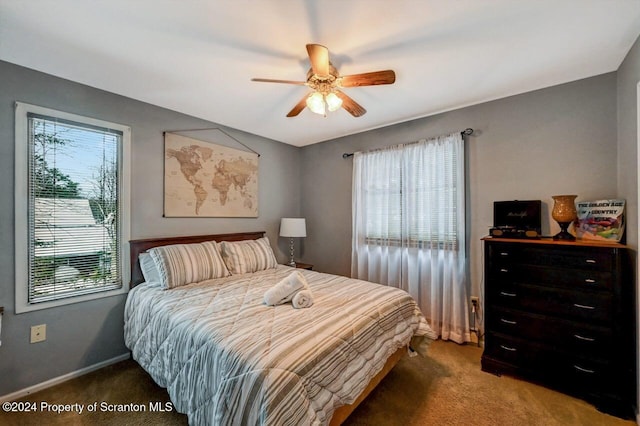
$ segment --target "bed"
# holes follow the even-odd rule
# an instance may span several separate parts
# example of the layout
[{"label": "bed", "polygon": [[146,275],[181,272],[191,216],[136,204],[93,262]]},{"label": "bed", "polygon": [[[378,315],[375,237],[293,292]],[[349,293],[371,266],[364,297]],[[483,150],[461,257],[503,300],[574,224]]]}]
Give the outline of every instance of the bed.
[{"label": "bed", "polygon": [[[246,273],[230,255],[238,247],[253,247],[268,240],[262,232],[241,233],[135,240],[130,243],[132,279],[125,309],[125,342],[133,357],[150,375],[157,384],[166,388],[176,410],[188,415],[190,424],[315,425],[340,425],[407,351],[410,341],[418,339],[424,345],[436,337],[411,297],[401,290],[350,278],[271,264]],[[233,273],[166,289],[151,279],[146,283],[140,265],[140,255],[152,254],[161,271],[161,261],[156,252],[173,247],[206,244],[213,240]],[[290,303],[270,307],[264,303],[264,293],[294,271],[302,273],[313,295],[313,305],[305,309],[294,309]]]}]

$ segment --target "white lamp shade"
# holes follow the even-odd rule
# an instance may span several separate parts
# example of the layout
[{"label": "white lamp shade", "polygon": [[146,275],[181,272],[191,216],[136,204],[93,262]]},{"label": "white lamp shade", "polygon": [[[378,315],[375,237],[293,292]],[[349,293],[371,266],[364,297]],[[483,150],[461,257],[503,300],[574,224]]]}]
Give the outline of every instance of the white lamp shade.
[{"label": "white lamp shade", "polygon": [[326,103],[329,111],[333,112],[334,111],[335,111],[341,107],[343,102],[341,98],[338,97],[335,93],[331,92],[325,96]]},{"label": "white lamp shade", "polygon": [[317,114],[324,115],[325,113],[325,104],[324,99],[322,94],[318,92],[314,92],[307,98],[306,103],[307,107],[313,112]]},{"label": "white lamp shade", "polygon": [[280,236],[285,237],[306,237],[306,226],[304,218],[282,218],[280,228]]}]

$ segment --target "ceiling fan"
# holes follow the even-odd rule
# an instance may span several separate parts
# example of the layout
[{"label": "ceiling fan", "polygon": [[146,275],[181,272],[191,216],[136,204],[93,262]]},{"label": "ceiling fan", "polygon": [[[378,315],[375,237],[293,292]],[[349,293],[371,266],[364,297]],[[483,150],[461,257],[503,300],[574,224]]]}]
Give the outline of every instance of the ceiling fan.
[{"label": "ceiling fan", "polygon": [[329,60],[329,52],[325,46],[317,44],[307,44],[306,47],[310,61],[311,67],[308,72],[306,81],[279,80],[259,78],[253,78],[251,81],[304,85],[312,89],[311,93],[304,96],[287,115],[287,117],[297,116],[306,106],[314,113],[326,115],[326,109],[333,112],[341,107],[357,118],[365,114],[366,110],[350,97],[339,89],[344,88],[388,84],[393,84],[395,80],[395,73],[392,69],[344,76],[340,76],[338,72]]}]

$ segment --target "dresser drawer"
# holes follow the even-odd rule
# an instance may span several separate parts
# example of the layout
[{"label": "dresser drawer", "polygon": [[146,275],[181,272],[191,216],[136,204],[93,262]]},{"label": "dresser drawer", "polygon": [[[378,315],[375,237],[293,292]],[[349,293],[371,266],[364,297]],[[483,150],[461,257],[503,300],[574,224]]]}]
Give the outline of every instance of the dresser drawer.
[{"label": "dresser drawer", "polygon": [[578,353],[588,359],[606,359],[610,358],[613,341],[613,332],[612,328],[591,326],[582,322],[567,321],[520,311],[499,308],[495,308],[487,321],[487,328],[498,333],[534,342],[540,342],[565,352]]},{"label": "dresser drawer", "polygon": [[529,368],[535,369],[537,361],[535,356],[536,351],[531,349],[531,345],[519,339],[512,336],[501,335],[492,331],[487,333],[485,337],[485,348],[483,353],[483,357],[488,357],[513,366],[525,365]]},{"label": "dresser drawer", "polygon": [[554,267],[583,269],[590,270],[611,271],[615,265],[615,252],[608,249],[585,247],[573,247],[570,249],[557,248],[552,251],[545,247],[537,247],[529,245],[514,243],[515,244],[503,243],[498,244],[492,244],[489,250],[491,261],[496,264],[513,263]]},{"label": "dresser drawer", "polygon": [[509,264],[500,264],[494,265],[489,269],[490,279],[499,281],[528,283],[532,284],[543,285],[563,286],[577,289],[598,290],[603,290],[607,291],[612,289],[613,281],[613,274],[609,271],[605,271],[591,270],[587,268],[581,269],[564,269],[534,265],[513,263]]},{"label": "dresser drawer", "polygon": [[610,271],[614,265],[614,257],[611,250],[594,248],[574,247],[569,250],[565,250],[559,249],[551,251],[547,249],[538,247],[526,247],[522,249],[522,259],[527,263],[554,267],[569,268],[578,268],[590,270],[595,270]]},{"label": "dresser drawer", "polygon": [[496,282],[489,290],[489,295],[488,303],[497,308],[507,308],[522,310],[537,314],[545,314],[572,320],[581,320],[606,324],[611,320],[613,308],[613,297],[612,293],[602,292],[576,291],[562,288],[546,287],[524,284],[516,284],[504,282]]},{"label": "dresser drawer", "polygon": [[562,388],[570,388],[582,392],[588,393],[595,390],[603,391],[615,386],[611,378],[612,368],[609,361],[585,358],[550,346],[526,341],[497,333],[488,333],[484,356],[508,365],[512,366],[526,376],[535,376]]},{"label": "dresser drawer", "polygon": [[569,287],[577,290],[588,289],[592,289],[611,290],[613,280],[611,272],[583,269],[565,269],[536,266],[527,266],[520,270],[521,274],[517,279],[534,284],[546,284]]},{"label": "dresser drawer", "polygon": [[614,386],[616,386],[612,379],[612,369],[610,365],[606,363],[599,362],[589,359],[578,358],[569,356],[560,360],[559,364],[560,370],[557,378],[564,384],[569,383],[572,388],[581,393],[586,394],[597,392],[608,392]]}]

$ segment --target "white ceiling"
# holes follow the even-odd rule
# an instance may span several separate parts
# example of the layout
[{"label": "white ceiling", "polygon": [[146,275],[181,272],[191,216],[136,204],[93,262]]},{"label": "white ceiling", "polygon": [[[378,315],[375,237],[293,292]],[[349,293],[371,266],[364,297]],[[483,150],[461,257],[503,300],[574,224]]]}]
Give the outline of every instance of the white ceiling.
[{"label": "white ceiling", "polygon": [[[74,0],[0,0],[0,59],[292,145],[301,146],[616,70],[640,33],[640,0],[300,0],[120,0],[98,1]],[[303,86],[251,82],[252,77],[305,81],[309,64],[305,46],[309,42],[328,46],[331,60],[342,75],[389,69],[395,70],[397,79],[394,85],[349,88],[343,90],[369,111],[363,117],[355,118],[342,109],[322,117],[306,109],[296,118],[285,118],[287,113],[309,90]]]}]

